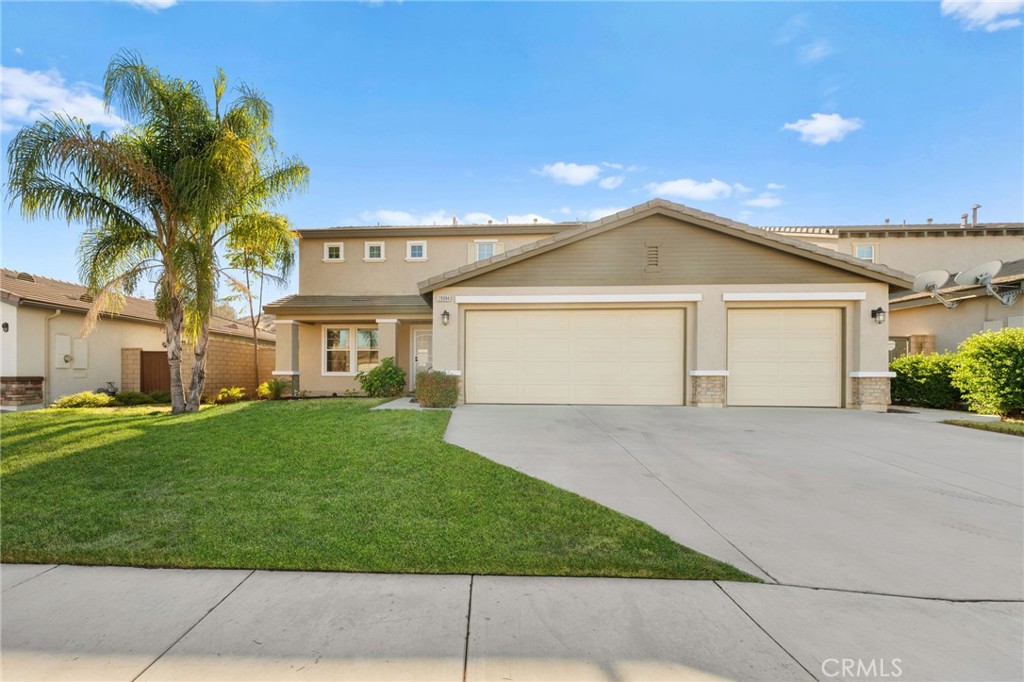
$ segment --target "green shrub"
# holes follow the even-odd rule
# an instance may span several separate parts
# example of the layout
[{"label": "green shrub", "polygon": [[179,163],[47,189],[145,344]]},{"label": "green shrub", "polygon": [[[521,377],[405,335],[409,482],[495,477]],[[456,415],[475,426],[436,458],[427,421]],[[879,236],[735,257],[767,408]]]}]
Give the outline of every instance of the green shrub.
[{"label": "green shrub", "polygon": [[890,365],[890,369],[897,374],[891,381],[892,400],[896,403],[916,405],[924,407],[947,409],[958,407],[963,401],[962,393],[951,382],[951,374],[956,363],[956,355],[947,353],[934,353],[929,355],[918,354],[908,355],[895,359]]},{"label": "green shrub", "polygon": [[416,380],[416,398],[423,407],[431,407],[450,408],[456,405],[459,395],[459,377],[455,375],[449,375],[442,371],[433,370],[418,373]]},{"label": "green shrub", "polygon": [[956,366],[952,374],[952,381],[963,393],[972,411],[984,414],[996,414],[1004,416],[1024,414],[1024,328],[1007,328],[997,331],[991,331],[975,334],[961,343],[958,349]]},{"label": "green shrub", "polygon": [[256,395],[257,399],[264,400],[270,399],[275,400],[280,400],[286,391],[290,391],[292,384],[288,381],[284,381],[275,378],[261,384],[257,387]]},{"label": "green shrub", "polygon": [[230,388],[221,388],[218,393],[215,402],[218,404],[229,404],[238,402],[246,399],[246,394],[244,388],[238,387],[232,387]]},{"label": "green shrub", "polygon": [[134,391],[124,391],[115,395],[113,403],[120,406],[128,406],[150,404],[157,402],[148,394]]},{"label": "green shrub", "polygon": [[406,381],[406,371],[396,364],[394,357],[388,357],[383,359],[378,366],[366,372],[358,372],[357,378],[363,391],[370,397],[395,397],[400,395],[405,391]]},{"label": "green shrub", "polygon": [[114,398],[104,393],[95,393],[86,391],[61,397],[52,404],[51,407],[58,408],[81,408],[104,407],[114,404]]},{"label": "green shrub", "polygon": [[152,398],[153,402],[160,404],[171,403],[171,395],[169,391],[161,391],[153,391],[148,394],[150,398]]}]

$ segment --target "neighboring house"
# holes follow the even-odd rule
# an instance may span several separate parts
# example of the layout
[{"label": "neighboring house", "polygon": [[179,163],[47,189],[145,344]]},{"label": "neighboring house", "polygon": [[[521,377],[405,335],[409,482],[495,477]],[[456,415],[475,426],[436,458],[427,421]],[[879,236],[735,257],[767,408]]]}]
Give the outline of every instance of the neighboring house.
[{"label": "neighboring house", "polygon": [[[0,272],[0,346],[2,350],[0,370],[0,407],[5,410],[38,408],[64,395],[106,387],[111,381],[121,390],[168,390],[169,370],[166,354],[164,324],[158,318],[152,300],[130,297],[116,316],[104,312],[92,333],[81,339],[81,326],[92,301],[84,286],[3,268]],[[214,395],[221,386],[240,386],[254,390],[252,331],[246,324],[214,316],[211,321],[211,339],[208,347],[206,395]],[[274,333],[259,331],[259,346],[262,380],[269,378],[274,362]],[[183,352],[184,381],[189,382],[193,353]]]},{"label": "neighboring house", "polygon": [[430,367],[462,376],[462,397],[466,403],[764,405],[884,408],[888,402],[888,327],[877,311],[886,309],[890,291],[908,288],[911,280],[902,272],[662,200],[654,200],[594,222],[553,225],[477,225],[434,227],[361,227],[300,230],[299,293],[264,306],[275,315],[278,334],[276,375],[290,378],[310,393],[340,393],[358,388],[355,375],[391,355],[409,372],[412,389],[416,370]]},{"label": "neighboring house", "polygon": [[942,269],[955,273],[994,259],[1011,260],[1024,257],[1024,223],[1011,223],[1002,222],[983,224],[938,224],[834,226],[768,227],[762,229],[780,235],[795,238],[848,255],[881,264],[915,275],[928,271]]},{"label": "neighboring house", "polygon": [[[931,295],[907,290],[894,292],[890,300],[890,335],[895,346],[893,356],[910,352],[955,351],[960,342],[978,332],[1009,327],[1024,327],[1024,295],[1019,295],[1011,305],[1003,304],[999,298],[988,294],[984,286],[958,286],[951,278],[937,293],[947,301],[956,303],[955,307],[949,308]],[[1020,291],[1024,285],[1024,258],[1005,263],[991,283],[1002,293]]]}]

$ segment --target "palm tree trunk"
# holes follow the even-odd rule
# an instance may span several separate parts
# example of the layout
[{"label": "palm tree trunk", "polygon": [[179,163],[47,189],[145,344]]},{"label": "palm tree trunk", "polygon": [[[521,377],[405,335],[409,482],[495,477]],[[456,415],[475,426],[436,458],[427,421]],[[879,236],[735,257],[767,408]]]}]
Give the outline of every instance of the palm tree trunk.
[{"label": "palm tree trunk", "polygon": [[190,412],[197,411],[200,405],[206,378],[205,368],[207,357],[207,350],[209,339],[209,321],[203,324],[202,329],[195,345],[194,352],[195,361],[193,367],[191,381],[185,410]]},{"label": "palm tree trunk", "polygon": [[172,409],[173,414],[183,413],[186,409],[186,405],[181,370],[182,330],[184,323],[184,311],[179,300],[170,301],[170,311],[165,323],[166,346],[170,371],[170,386]]}]

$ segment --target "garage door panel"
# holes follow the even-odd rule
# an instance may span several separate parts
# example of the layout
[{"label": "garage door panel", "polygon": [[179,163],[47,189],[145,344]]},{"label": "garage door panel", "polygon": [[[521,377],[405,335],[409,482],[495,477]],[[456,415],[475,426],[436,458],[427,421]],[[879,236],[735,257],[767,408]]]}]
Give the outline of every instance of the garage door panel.
[{"label": "garage door panel", "polygon": [[683,404],[683,310],[574,310],[550,311],[468,311],[466,317],[466,396],[468,402],[615,404]]},{"label": "garage door panel", "polygon": [[841,313],[839,309],[779,309],[733,309],[728,312],[728,403],[732,405],[813,406],[837,407],[841,405],[841,350],[842,346]]}]

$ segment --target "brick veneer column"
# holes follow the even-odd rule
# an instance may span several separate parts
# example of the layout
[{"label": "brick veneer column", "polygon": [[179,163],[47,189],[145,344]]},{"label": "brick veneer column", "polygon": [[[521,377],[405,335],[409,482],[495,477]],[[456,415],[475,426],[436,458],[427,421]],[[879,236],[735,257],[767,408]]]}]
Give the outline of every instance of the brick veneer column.
[{"label": "brick veneer column", "polygon": [[121,348],[121,374],[120,391],[141,391],[141,348]]},{"label": "brick veneer column", "polygon": [[691,405],[698,407],[724,407],[726,403],[727,387],[727,376],[719,375],[691,374],[692,388],[692,394]]},{"label": "brick veneer column", "polygon": [[26,377],[14,376],[0,377],[0,406],[17,408],[43,405],[43,384],[44,378],[40,376],[30,376]]},{"label": "brick veneer column", "polygon": [[890,376],[875,376],[861,377],[855,376],[851,377],[852,401],[851,407],[867,410],[886,411],[890,403]]}]

